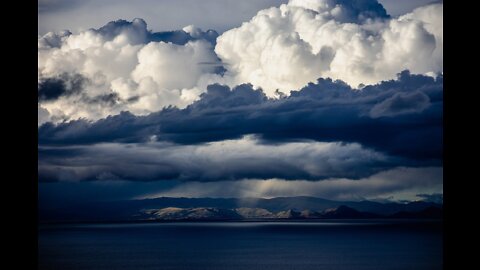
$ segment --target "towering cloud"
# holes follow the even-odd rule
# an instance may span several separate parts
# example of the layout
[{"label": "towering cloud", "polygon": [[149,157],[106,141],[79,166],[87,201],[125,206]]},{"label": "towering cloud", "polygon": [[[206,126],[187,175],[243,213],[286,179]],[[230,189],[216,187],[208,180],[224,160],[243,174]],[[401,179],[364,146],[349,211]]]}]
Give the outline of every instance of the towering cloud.
[{"label": "towering cloud", "polygon": [[234,77],[236,83],[248,82],[263,88],[268,96],[274,96],[276,89],[286,92],[299,88],[319,77],[329,77],[342,80],[355,87],[360,84],[369,84],[392,78],[401,70],[408,69],[414,73],[443,72],[443,4],[435,4],[419,8],[408,14],[395,18],[390,18],[383,7],[375,0],[346,1],[342,0],[292,0],[287,4],[263,10],[248,22],[237,28],[227,31],[219,37],[215,51],[229,67],[227,75]]}]

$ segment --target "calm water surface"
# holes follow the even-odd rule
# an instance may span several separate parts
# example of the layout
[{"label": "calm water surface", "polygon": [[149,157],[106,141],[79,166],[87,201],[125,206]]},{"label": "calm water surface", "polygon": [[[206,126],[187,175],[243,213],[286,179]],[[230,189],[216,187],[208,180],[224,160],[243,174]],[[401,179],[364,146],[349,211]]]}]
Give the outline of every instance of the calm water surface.
[{"label": "calm water surface", "polygon": [[365,269],[391,270],[416,269],[442,269],[442,225],[438,222],[347,221],[335,222],[235,222],[187,223],[99,224],[57,225],[40,225],[38,241],[39,253],[39,269],[55,269],[70,270],[97,269],[107,270],[111,269],[130,270],[136,269],[213,270],[258,270],[262,269],[289,270],[320,269],[336,270]]}]

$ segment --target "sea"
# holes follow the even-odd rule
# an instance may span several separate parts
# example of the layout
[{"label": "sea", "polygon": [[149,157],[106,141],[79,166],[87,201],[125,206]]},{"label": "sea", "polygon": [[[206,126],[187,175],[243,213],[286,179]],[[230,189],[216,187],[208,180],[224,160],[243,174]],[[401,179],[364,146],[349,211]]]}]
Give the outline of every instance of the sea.
[{"label": "sea", "polygon": [[38,269],[81,270],[135,270],[139,269],[192,270],[311,270],[315,269],[338,270],[425,270],[443,269],[443,227],[441,221],[425,220],[330,220],[318,222],[192,222],[146,223],[86,224],[60,224],[38,225]]}]

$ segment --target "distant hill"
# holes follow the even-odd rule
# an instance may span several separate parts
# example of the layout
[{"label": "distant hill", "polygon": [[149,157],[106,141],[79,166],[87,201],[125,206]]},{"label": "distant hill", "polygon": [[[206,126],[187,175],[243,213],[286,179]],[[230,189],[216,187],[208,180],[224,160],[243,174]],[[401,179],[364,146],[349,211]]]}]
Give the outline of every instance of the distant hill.
[{"label": "distant hill", "polygon": [[361,212],[347,206],[343,205],[339,207],[334,209],[329,209],[323,212],[321,216],[323,218],[340,219],[344,219],[349,218],[347,219],[366,218],[378,218],[382,217],[381,215],[367,212]]},{"label": "distant hill", "polygon": [[195,220],[198,216],[202,219],[260,219],[277,218],[302,219],[325,218],[373,218],[378,217],[417,218],[428,217],[437,218],[442,216],[442,205],[429,202],[389,203],[383,203],[368,201],[336,201],[312,197],[280,197],[269,199],[245,198],[240,199],[232,198],[174,198],[164,197],[153,199],[114,201],[104,202],[67,204],[51,206],[39,205],[39,222],[110,221],[141,220],[150,219],[174,220],[181,219]]},{"label": "distant hill", "polygon": [[229,209],[209,208],[183,208],[169,207],[156,210],[144,211],[144,218],[148,220],[209,220],[226,220],[241,219],[242,217],[234,210]]},{"label": "distant hill", "polygon": [[301,213],[297,211],[290,209],[289,210],[281,211],[276,214],[276,218],[285,219],[297,219],[301,217]]},{"label": "distant hill", "polygon": [[442,218],[442,209],[433,206],[417,212],[407,212],[403,211],[387,216],[366,212],[361,212],[347,206],[342,205],[338,207],[319,212],[308,210],[304,210],[300,212],[292,209],[277,212],[273,213],[265,209],[257,208],[245,208],[225,209],[213,208],[209,207],[203,208],[183,208],[169,207],[160,209],[144,210],[138,220],[178,221],[194,221],[217,220],[283,220],[288,219],[292,220],[315,219],[359,219],[382,218],[407,218],[411,219],[424,218]]},{"label": "distant hill", "polygon": [[265,209],[259,208],[249,208],[243,207],[241,208],[237,208],[235,209],[236,213],[243,217],[244,218],[275,218],[276,216],[275,214]]}]

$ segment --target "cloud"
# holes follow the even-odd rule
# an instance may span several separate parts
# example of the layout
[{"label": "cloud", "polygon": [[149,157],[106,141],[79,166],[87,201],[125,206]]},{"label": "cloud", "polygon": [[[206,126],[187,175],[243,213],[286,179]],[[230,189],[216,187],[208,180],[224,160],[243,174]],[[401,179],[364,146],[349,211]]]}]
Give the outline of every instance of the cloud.
[{"label": "cloud", "polygon": [[[196,181],[186,182],[173,180],[169,181],[148,181],[148,182],[113,180],[70,182],[39,183],[40,205],[51,205],[95,201],[140,199],[160,197],[164,196],[175,197],[206,198],[204,197],[221,198],[260,198],[300,196],[311,196],[335,200],[362,200],[366,199],[379,201],[404,200],[410,201],[419,199],[442,203],[439,199],[443,197],[443,169],[438,167],[423,167],[419,168],[397,167],[360,179],[334,178],[318,181],[271,179],[264,180],[256,179],[229,181],[202,182]],[[428,194],[418,194],[420,192]]]},{"label": "cloud", "polygon": [[45,123],[50,121],[50,115],[48,111],[39,105],[38,106],[37,114],[38,118],[38,126],[40,126]]},{"label": "cloud", "polygon": [[[434,200],[442,193],[443,125],[443,4],[432,4],[398,17],[391,17],[377,0],[292,0],[287,4],[279,0],[256,1],[254,7],[282,6],[261,10],[253,19],[252,3],[207,0],[203,1],[162,2],[164,9],[140,14],[156,24],[178,14],[164,11],[178,8],[190,17],[186,23],[172,27],[163,24],[161,33],[149,29],[144,19],[112,20],[120,17],[131,18],[132,10],[121,14],[122,1],[112,8],[110,0],[105,2],[45,1],[39,3],[39,23],[52,14],[67,16],[76,12],[96,10],[95,16],[106,18],[102,12],[108,6],[108,23],[95,29],[50,32],[38,38],[38,117],[39,181],[44,185],[65,185],[89,182],[90,187],[83,197],[117,190],[116,197],[141,196],[234,197],[316,196],[334,199],[419,199]],[[197,15],[235,23],[223,24],[219,32],[197,28],[190,23]],[[133,9],[150,7],[151,1],[140,1]],[[97,21],[81,18],[92,26],[100,25]],[[228,25],[237,27],[219,35]],[[61,192],[63,186],[49,195]],[[70,15],[72,23],[78,16]],[[186,18],[174,18],[177,23]],[[181,5],[189,5],[188,12]]]},{"label": "cloud", "polygon": [[[289,0],[266,0],[251,2],[204,0],[162,1],[163,9],[151,13],[151,1],[141,1],[125,13],[115,13],[127,7],[120,0],[113,8],[109,0],[102,3],[95,1],[40,1],[39,6],[39,23],[46,27],[46,18],[69,18],[67,23],[57,24],[72,29],[46,33],[38,38],[38,172],[43,201],[76,201],[100,196],[106,199],[124,199],[162,196],[203,197],[250,197],[313,196],[341,200],[380,199],[440,201],[443,188],[443,4],[432,4],[392,18],[377,0]],[[84,17],[81,23],[75,21],[84,10],[96,10],[95,16],[108,23],[99,27],[80,31],[68,25],[99,26],[99,19]],[[203,22],[208,19],[224,21],[219,31],[201,29],[191,25],[192,20]],[[112,20],[118,18],[132,18],[133,10],[147,10],[141,14],[162,32],[151,31],[144,19]],[[253,7],[266,8],[253,17]],[[166,21],[175,21],[176,26],[158,25]],[[181,10],[185,18],[167,10]],[[237,27],[221,34],[230,27]]]},{"label": "cloud", "polygon": [[143,195],[136,195],[140,199],[162,197],[195,197],[200,198],[209,197],[232,198],[266,198],[300,196],[310,196],[336,200],[355,200],[387,198],[397,200],[404,199],[413,200],[419,197],[428,199],[442,197],[442,194],[435,194],[431,196],[426,194],[416,194],[420,192],[443,192],[443,170],[439,167],[429,167],[417,168],[399,167],[377,173],[368,177],[359,179],[335,178],[319,181],[307,181],[303,180],[291,181],[280,179],[257,180],[255,179],[235,181],[206,182],[192,182],[182,183],[166,189],[160,189],[154,192],[150,191]]},{"label": "cloud", "polygon": [[63,96],[67,96],[80,93],[84,86],[86,79],[82,76],[77,74],[73,75],[69,75],[68,73],[64,73],[55,78],[48,78],[41,80],[38,85],[38,101],[52,101],[57,99]]},{"label": "cloud", "polygon": [[390,155],[430,161],[437,164],[441,163],[443,148],[443,75],[433,78],[429,76],[413,75],[406,71],[399,74],[397,80],[386,81],[355,90],[343,82],[329,79],[319,79],[316,84],[311,83],[298,91],[292,91],[290,96],[278,99],[269,99],[260,89],[255,89],[250,85],[241,85],[231,89],[227,86],[210,85],[200,99],[183,109],[169,108],[143,116],[138,116],[125,112],[96,121],[89,121],[84,119],[55,124],[47,123],[39,127],[39,145],[93,144],[102,142],[135,143],[147,142],[152,140],[182,144],[194,144],[231,139],[237,139],[249,134],[255,134],[265,143],[277,143],[302,140],[311,140],[323,142],[335,142],[358,143],[365,147]]},{"label": "cloud", "polygon": [[157,43],[152,42],[143,47],[138,53],[138,64],[132,72],[132,77],[134,82],[141,84],[143,80],[151,80],[156,84],[159,89],[176,89],[193,88],[196,84],[202,74],[206,73],[213,72],[212,68],[207,65],[200,65],[200,63],[211,62],[215,63],[216,57],[214,53],[210,50],[211,46],[209,43],[203,42],[188,43],[184,46],[177,46],[170,43],[161,42]]},{"label": "cloud", "polygon": [[397,93],[372,107],[370,111],[370,116],[374,118],[385,116],[393,116],[402,114],[415,113],[419,113],[426,109],[430,104],[428,96],[420,91],[408,93]]},{"label": "cloud", "polygon": [[364,148],[357,144],[327,143],[309,141],[301,142],[289,142],[275,145],[261,144],[259,140],[251,136],[235,140],[228,140],[196,145],[181,145],[155,142],[136,144],[126,144],[108,143],[85,146],[75,146],[39,147],[39,161],[38,168],[40,181],[118,180],[146,181],[165,180],[198,181],[217,181],[247,179],[263,179],[278,178],[290,180],[302,179],[311,180],[319,180],[336,177],[348,177],[354,179],[367,176],[382,170],[405,164],[418,164],[407,160],[389,156]]},{"label": "cloud", "polygon": [[[183,107],[194,101],[200,94],[199,86],[205,86],[210,81],[222,74],[224,69],[213,50],[218,34],[212,30],[204,31],[191,25],[181,30],[162,32],[153,32],[147,29],[145,21],[141,19],[135,19],[130,22],[123,20],[113,21],[98,29],[90,29],[76,34],[66,31],[46,34],[38,39],[38,59],[39,103],[56,119],[76,119],[80,118],[97,119],[126,110],[139,114],[143,114],[157,111],[164,107],[172,105]],[[125,102],[110,102],[101,106],[91,106],[91,100],[103,100],[109,97],[113,101],[112,97],[117,97]]]},{"label": "cloud", "polygon": [[[138,18],[131,21],[116,20],[96,29],[84,30],[76,33],[66,30],[48,33],[38,39],[38,68],[39,88],[49,89],[39,84],[58,83],[52,89],[60,89],[58,78],[62,76],[82,76],[88,83],[82,85],[80,99],[78,95],[61,95],[55,98],[55,102],[39,99],[42,107],[57,121],[85,118],[95,120],[127,111],[139,116],[154,112],[169,106],[183,108],[197,100],[209,84],[224,84],[232,87],[246,82],[261,88],[268,97],[278,97],[315,81],[318,77],[340,79],[353,86],[377,83],[382,80],[393,79],[398,72],[407,69],[416,74],[434,74],[443,72],[443,4],[435,4],[419,8],[398,18],[391,18],[381,4],[374,0],[351,1],[337,0],[293,0],[286,4],[259,11],[257,15],[249,21],[220,35],[214,30],[204,31],[192,25],[176,30],[157,32],[148,29],[145,20]],[[98,106],[91,106],[89,100],[103,100],[97,97],[117,97],[116,102],[108,102]],[[57,6],[59,2],[52,2],[47,5]]]},{"label": "cloud", "polygon": [[225,76],[231,76],[236,84],[249,83],[262,88],[268,96],[274,96],[276,88],[287,93],[321,77],[327,77],[343,80],[353,87],[362,84],[371,84],[394,78],[399,71],[406,69],[418,74],[443,71],[443,4],[434,4],[418,8],[412,12],[396,18],[390,18],[381,4],[374,0],[353,1],[335,0],[292,0],[287,4],[259,11],[250,21],[243,23],[240,27],[229,30],[218,37],[215,53],[229,66]]}]

